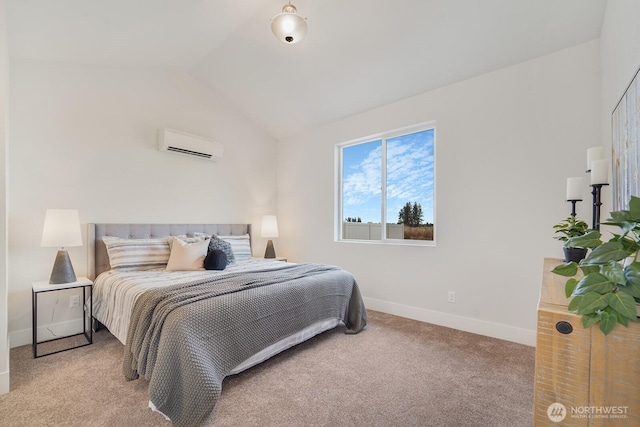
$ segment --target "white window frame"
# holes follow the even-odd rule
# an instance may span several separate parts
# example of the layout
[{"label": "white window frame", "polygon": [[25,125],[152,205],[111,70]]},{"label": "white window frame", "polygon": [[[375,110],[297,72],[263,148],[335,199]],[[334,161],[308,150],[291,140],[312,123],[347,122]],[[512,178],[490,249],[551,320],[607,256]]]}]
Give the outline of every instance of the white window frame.
[{"label": "white window frame", "polygon": [[[334,219],[334,241],[339,242],[355,243],[421,246],[436,246],[436,230],[437,226],[436,211],[436,173],[436,121],[431,121],[376,134],[337,144],[335,148],[335,170],[334,174],[335,178],[334,201],[335,212]],[[389,239],[386,235],[386,226],[381,226],[381,240],[344,239],[342,235],[343,209],[342,193],[343,189],[343,169],[342,152],[343,148],[377,140],[382,140],[381,167],[381,225],[389,223],[386,212],[386,196],[387,140],[393,138],[428,130],[433,129],[434,138],[433,147],[433,167],[434,171],[433,196],[433,240],[421,240]]]}]

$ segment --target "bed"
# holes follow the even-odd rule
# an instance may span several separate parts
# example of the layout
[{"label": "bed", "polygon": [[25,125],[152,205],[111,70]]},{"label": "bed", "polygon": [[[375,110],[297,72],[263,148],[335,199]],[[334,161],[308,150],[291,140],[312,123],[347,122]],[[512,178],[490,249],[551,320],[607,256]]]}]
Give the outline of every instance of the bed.
[{"label": "bed", "polygon": [[[199,426],[209,417],[222,390],[222,382],[226,376],[238,373],[322,332],[342,324],[346,325],[346,333],[358,333],[366,327],[366,311],[356,282],[352,275],[339,267],[312,263],[301,264],[251,259],[249,224],[89,224],[89,274],[95,278],[93,297],[95,323],[106,326],[124,345],[123,372],[128,381],[143,376],[149,381],[149,406],[169,419],[177,426]],[[182,236],[181,245],[202,240],[204,234],[227,242],[237,256],[236,262],[222,270],[166,271],[161,266],[163,257],[150,250],[151,245],[173,236]],[[128,256],[139,250],[147,256],[144,266],[123,261],[115,255],[113,241],[121,242]]]}]

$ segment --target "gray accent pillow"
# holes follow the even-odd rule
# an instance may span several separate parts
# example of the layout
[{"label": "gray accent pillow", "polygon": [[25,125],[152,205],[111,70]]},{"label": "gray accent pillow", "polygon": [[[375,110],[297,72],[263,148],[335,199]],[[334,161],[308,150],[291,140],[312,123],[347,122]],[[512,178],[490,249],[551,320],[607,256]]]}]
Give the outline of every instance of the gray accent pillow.
[{"label": "gray accent pillow", "polygon": [[226,255],[227,259],[227,265],[235,264],[235,258],[232,249],[231,244],[222,240],[216,236],[212,236],[208,248],[209,252],[216,250],[221,250]]}]

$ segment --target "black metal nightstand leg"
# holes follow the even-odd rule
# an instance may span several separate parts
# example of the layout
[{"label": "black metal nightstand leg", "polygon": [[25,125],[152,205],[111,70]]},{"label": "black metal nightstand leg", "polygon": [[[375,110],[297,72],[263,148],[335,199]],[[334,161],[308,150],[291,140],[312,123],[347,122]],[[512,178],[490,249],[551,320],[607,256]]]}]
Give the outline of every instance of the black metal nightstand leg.
[{"label": "black metal nightstand leg", "polygon": [[33,357],[35,358],[39,357],[37,355],[37,293],[32,290],[32,341]]}]

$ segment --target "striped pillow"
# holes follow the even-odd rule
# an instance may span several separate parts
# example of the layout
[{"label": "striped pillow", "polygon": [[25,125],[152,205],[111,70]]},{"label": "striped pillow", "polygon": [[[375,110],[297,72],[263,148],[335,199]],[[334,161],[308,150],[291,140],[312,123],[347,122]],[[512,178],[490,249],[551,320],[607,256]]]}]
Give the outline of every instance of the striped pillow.
[{"label": "striped pillow", "polygon": [[236,261],[241,261],[250,259],[252,255],[250,243],[250,237],[248,233],[244,235],[232,236],[218,236],[218,238],[230,244]]},{"label": "striped pillow", "polygon": [[111,269],[124,270],[147,270],[159,268],[165,268],[168,262],[170,254],[169,238],[149,239],[126,239],[108,236],[103,236],[103,240],[106,246]]}]

